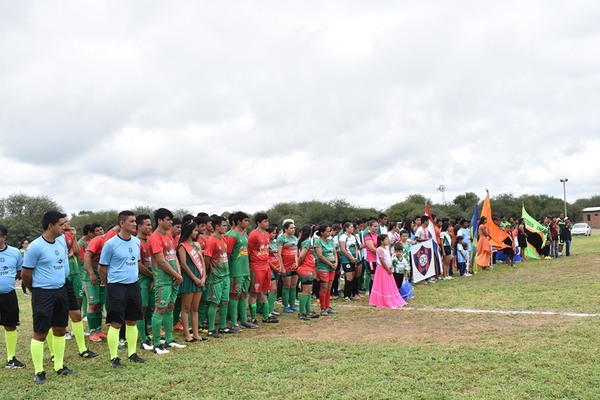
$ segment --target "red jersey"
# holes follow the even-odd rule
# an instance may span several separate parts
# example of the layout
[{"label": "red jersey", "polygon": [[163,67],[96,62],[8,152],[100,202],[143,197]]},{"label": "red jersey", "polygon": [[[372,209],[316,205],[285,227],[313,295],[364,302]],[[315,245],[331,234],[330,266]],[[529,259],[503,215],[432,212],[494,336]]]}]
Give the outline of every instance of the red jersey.
[{"label": "red jersey", "polygon": [[143,239],[139,238],[140,240],[140,260],[143,265],[149,270],[151,270],[151,253],[150,246],[147,240],[148,239]]},{"label": "red jersey", "polygon": [[175,259],[176,261],[176,253],[174,241],[172,236],[168,233],[164,234],[157,230],[156,230],[148,237],[148,243],[151,255],[154,255],[162,252],[166,260],[171,266],[175,268],[176,266]]},{"label": "red jersey", "polygon": [[199,235],[197,239],[197,242],[200,246],[203,251],[206,247],[206,244],[208,239],[205,237],[201,235]]},{"label": "red jersey", "polygon": [[248,241],[249,263],[251,271],[266,271],[270,270],[269,263],[269,251],[270,237],[269,233],[265,232],[262,234],[255,228],[248,237]]}]

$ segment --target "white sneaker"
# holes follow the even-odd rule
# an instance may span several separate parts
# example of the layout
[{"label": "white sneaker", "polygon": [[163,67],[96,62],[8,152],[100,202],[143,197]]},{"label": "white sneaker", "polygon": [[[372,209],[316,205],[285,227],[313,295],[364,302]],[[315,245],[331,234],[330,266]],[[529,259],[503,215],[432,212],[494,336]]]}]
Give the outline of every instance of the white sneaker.
[{"label": "white sneaker", "polygon": [[144,350],[151,351],[154,349],[153,345],[149,343],[143,342],[142,341],[142,346]]},{"label": "white sneaker", "polygon": [[188,346],[184,345],[178,343],[174,341],[170,343],[167,345],[171,348],[177,348],[182,349],[187,347]]},{"label": "white sneaker", "polygon": [[88,322],[88,320],[87,316],[84,316],[82,319],[83,322]]},{"label": "white sneaker", "polygon": [[467,272],[468,273],[466,273],[462,276],[466,276],[469,277],[473,275],[471,274]]},{"label": "white sneaker", "polygon": [[164,345],[159,345],[161,346],[155,347],[154,346],[154,350],[153,348],[155,354],[167,354],[171,352],[165,348]]},{"label": "white sneaker", "polygon": [[65,338],[65,340],[70,340],[74,337],[73,336],[71,332],[66,332],[64,336]]}]

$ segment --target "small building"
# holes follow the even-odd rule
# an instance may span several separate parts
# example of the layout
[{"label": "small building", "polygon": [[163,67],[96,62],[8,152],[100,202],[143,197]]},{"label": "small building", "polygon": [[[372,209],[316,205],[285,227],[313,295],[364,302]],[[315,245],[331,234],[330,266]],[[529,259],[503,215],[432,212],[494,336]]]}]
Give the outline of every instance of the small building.
[{"label": "small building", "polygon": [[582,222],[586,222],[587,223],[593,228],[600,228],[600,207],[589,207],[582,210]]}]

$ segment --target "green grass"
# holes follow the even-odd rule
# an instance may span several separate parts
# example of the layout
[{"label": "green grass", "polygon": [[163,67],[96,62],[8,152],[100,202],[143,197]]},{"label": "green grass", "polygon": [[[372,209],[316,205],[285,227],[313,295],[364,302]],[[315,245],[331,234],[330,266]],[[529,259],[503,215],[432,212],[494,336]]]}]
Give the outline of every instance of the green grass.
[{"label": "green grass", "polygon": [[[598,360],[600,317],[581,318],[546,316],[447,313],[422,310],[417,308],[473,308],[515,310],[543,310],[600,313],[599,261],[600,235],[588,237],[574,239],[572,257],[546,261],[533,261],[509,271],[505,266],[467,278],[415,287],[416,296],[410,305],[418,310],[376,310],[367,306],[366,300],[358,305],[340,306],[338,315],[305,323],[291,316],[282,316],[282,324],[265,326],[256,331],[246,331],[236,336],[196,344],[168,355],[158,356],[139,350],[149,363],[142,365],[126,364],[120,371],[108,368],[108,352],[105,344],[91,344],[91,349],[102,353],[97,359],[83,360],[77,357],[75,342],[68,342],[65,363],[78,373],[72,377],[57,377],[48,372],[48,383],[38,388],[32,381],[33,371],[28,349],[31,329],[30,305],[21,300],[22,307],[18,357],[29,365],[25,370],[0,370],[0,398],[32,399],[36,398],[89,399],[206,398],[333,399],[550,399],[596,399],[600,397],[600,364]],[[45,360],[46,369],[51,370],[50,361]],[[0,355],[4,356],[5,348],[1,345]]]}]

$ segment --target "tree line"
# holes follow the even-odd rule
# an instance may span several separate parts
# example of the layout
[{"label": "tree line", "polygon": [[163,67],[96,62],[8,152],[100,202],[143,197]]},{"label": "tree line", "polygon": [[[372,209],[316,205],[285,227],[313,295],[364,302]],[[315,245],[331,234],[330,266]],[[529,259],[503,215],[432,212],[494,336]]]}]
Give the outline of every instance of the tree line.
[{"label": "tree line", "polygon": [[[292,218],[298,226],[307,223],[316,223],[348,219],[352,220],[363,217],[376,217],[382,212],[386,214],[390,221],[401,221],[405,218],[412,218],[423,214],[425,202],[429,203],[431,212],[438,216],[457,219],[464,218],[470,219],[478,202],[480,211],[484,200],[471,191],[457,196],[450,202],[443,204],[435,203],[421,194],[411,194],[403,201],[394,204],[385,209],[358,207],[343,199],[336,199],[328,201],[315,200],[299,202],[286,202],[278,203],[266,210],[258,210],[267,213],[272,221],[280,223],[286,218]],[[20,241],[25,239],[32,240],[40,235],[42,231],[41,222],[42,214],[51,209],[63,211],[63,207],[49,196],[33,196],[19,193],[0,199],[0,224],[7,226],[9,233],[8,244],[18,247]],[[556,216],[565,209],[562,199],[542,194],[514,196],[509,193],[491,197],[493,215],[518,218],[521,214],[521,208],[523,204],[531,216],[539,219],[547,215]],[[71,225],[77,227],[79,232],[84,224],[99,223],[106,228],[116,222],[118,210],[104,210],[98,211],[82,210],[70,215]],[[568,215],[574,222],[582,220],[581,210],[587,207],[600,206],[600,194],[589,198],[579,199],[566,205]],[[180,218],[186,214],[196,214],[201,211],[212,213],[212,210],[199,210],[173,209],[174,216]],[[154,208],[147,206],[137,206],[130,209],[137,214],[153,214]],[[220,214],[225,217],[238,210],[232,210]]]}]

